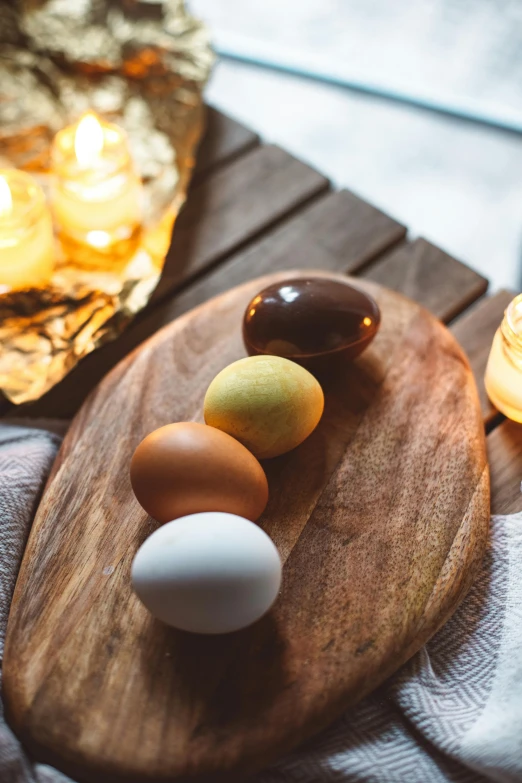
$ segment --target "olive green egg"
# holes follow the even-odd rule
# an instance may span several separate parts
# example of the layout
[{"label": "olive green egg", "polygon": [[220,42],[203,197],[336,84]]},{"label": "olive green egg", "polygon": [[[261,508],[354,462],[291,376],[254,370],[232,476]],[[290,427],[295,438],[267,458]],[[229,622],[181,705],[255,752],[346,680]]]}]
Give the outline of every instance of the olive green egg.
[{"label": "olive green egg", "polygon": [[244,445],[259,459],[278,456],[295,448],[311,434],[321,419],[324,407],[324,396],[320,384],[312,374],[298,364],[281,357],[269,355],[258,355],[239,360],[224,368],[214,379],[207,390],[204,402],[204,415],[206,423],[231,435]]}]

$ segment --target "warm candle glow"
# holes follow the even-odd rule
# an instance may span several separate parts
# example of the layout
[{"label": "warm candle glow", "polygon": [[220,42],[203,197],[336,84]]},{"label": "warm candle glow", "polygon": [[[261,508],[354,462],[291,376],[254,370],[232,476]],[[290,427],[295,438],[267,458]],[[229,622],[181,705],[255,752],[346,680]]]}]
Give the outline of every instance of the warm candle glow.
[{"label": "warm candle glow", "polygon": [[485,379],[486,390],[491,401],[498,410],[514,421],[522,422],[522,293],[512,301],[506,310],[504,318],[495,336],[490,353],[486,370]]},{"label": "warm candle glow", "polygon": [[10,188],[8,183],[4,176],[0,176],[0,218],[3,218],[9,215],[12,211],[12,197]]},{"label": "warm candle glow", "polygon": [[55,138],[52,151],[52,206],[57,230],[65,255],[79,263],[98,266],[110,259],[125,257],[133,248],[140,231],[142,212],[142,194],[141,183],[132,163],[124,131],[117,126],[106,122],[90,112],[82,117],[79,122],[60,131]]},{"label": "warm candle glow", "polygon": [[5,169],[0,172],[0,291],[38,286],[46,283],[51,276],[54,262],[54,243],[50,213],[47,207],[42,189],[32,176],[24,172],[13,169]]},{"label": "warm candle glow", "polygon": [[104,146],[104,138],[102,126],[94,114],[88,113],[79,121],[76,131],[74,141],[74,147],[76,158],[82,167],[94,166],[99,159]]}]

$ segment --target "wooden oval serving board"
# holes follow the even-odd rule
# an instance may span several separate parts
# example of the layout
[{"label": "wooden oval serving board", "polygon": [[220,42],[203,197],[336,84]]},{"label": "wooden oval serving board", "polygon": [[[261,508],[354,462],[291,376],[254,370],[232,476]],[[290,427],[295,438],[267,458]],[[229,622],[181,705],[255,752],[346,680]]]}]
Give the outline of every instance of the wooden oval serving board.
[{"label": "wooden oval serving board", "polygon": [[316,432],[294,452],[265,463],[272,496],[260,523],[277,544],[285,562],[282,592],[273,610],[255,626],[229,636],[203,637],[175,631],[152,619],[130,590],[130,565],[139,546],[156,526],[133,498],[128,472],[130,458],[139,441],[152,430],[171,421],[202,420],[202,401],[209,382],[222,367],[245,355],[241,337],[241,316],[250,297],[270,282],[293,276],[286,273],[258,279],[220,296],[172,323],[117,366],[94,391],[72,424],[48,482],[25,553],[10,616],[3,674],[9,720],[33,754],[79,779],[89,781],[234,781],[261,767],[327,725],[338,714],[373,689],[409,658],[449,617],[469,587],[485,548],[489,518],[489,482],[483,426],[475,386],[467,361],[451,334],[424,309],[399,295],[362,280],[352,282],[375,296],[382,310],[382,329],[369,349],[325,388],[326,412]]}]

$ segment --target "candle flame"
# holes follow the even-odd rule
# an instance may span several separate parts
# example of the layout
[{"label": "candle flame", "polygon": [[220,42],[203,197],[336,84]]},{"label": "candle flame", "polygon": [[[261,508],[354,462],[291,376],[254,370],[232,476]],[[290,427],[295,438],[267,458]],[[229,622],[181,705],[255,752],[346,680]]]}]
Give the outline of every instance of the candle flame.
[{"label": "candle flame", "polygon": [[76,157],[81,166],[89,166],[96,162],[104,146],[104,138],[102,126],[96,116],[91,113],[84,115],[78,124],[75,135],[74,146]]},{"label": "candle flame", "polygon": [[12,208],[12,197],[8,182],[3,176],[0,176],[0,217],[5,217],[11,212]]}]

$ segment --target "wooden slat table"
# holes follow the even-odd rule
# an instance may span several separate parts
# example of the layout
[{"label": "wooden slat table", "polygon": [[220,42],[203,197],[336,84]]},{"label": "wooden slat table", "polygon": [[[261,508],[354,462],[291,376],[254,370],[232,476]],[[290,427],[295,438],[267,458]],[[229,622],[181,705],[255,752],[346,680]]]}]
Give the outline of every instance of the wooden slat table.
[{"label": "wooden slat table", "polygon": [[322,269],[362,276],[401,292],[427,307],[450,327],[468,355],[478,385],[487,432],[492,476],[492,510],[496,513],[511,513],[522,510],[522,426],[504,420],[489,403],[483,385],[483,375],[492,338],[513,292],[504,291],[487,298],[488,281],[473,270],[423,239],[409,240],[405,227],[348,191],[335,192],[322,175],[276,146],[263,144],[255,133],[210,107],[206,137],[202,143],[188,201],[178,219],[164,273],[150,304],[119,339],[86,358],[66,379],[36,403],[7,411],[6,418],[25,416],[71,418],[95,384],[119,360],[160,327],[209,298],[237,284],[267,272],[296,268]]}]

